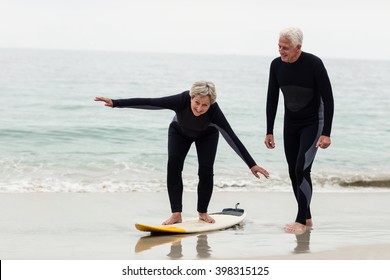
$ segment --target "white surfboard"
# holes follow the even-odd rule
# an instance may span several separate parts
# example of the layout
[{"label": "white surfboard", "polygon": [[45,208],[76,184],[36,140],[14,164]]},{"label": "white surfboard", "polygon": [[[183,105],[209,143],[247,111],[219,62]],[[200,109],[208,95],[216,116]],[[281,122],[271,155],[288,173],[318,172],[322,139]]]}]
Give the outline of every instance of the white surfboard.
[{"label": "white surfboard", "polygon": [[244,209],[234,208],[227,208],[222,210],[221,212],[208,214],[215,219],[215,223],[208,223],[204,221],[197,219],[188,220],[181,223],[170,225],[150,225],[138,223],[134,225],[138,230],[147,232],[156,233],[196,233],[219,230],[228,228],[238,224],[242,222],[245,218],[245,214]]}]

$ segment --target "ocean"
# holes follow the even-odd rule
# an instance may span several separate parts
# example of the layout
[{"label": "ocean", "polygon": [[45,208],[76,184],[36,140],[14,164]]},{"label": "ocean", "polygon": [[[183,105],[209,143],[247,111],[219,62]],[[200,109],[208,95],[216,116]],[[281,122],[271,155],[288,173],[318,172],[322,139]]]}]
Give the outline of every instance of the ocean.
[{"label": "ocean", "polygon": [[[270,179],[256,179],[245,164],[221,137],[215,164],[215,191],[291,191],[283,149],[282,133],[283,123],[283,99],[281,95],[275,129],[276,149],[268,150],[263,143],[265,132],[265,107],[269,66],[273,57],[226,55],[157,54],[94,51],[0,49],[0,93],[2,104],[0,111],[0,193],[52,192],[161,192],[166,191],[167,128],[175,113],[169,110],[146,110],[109,108],[94,100],[94,96],[103,96],[115,99],[135,97],[157,97],[176,94],[189,89],[193,82],[199,80],[212,80],[216,85],[218,96],[217,101],[234,130],[258,164],[270,172]],[[322,58],[331,80],[335,99],[335,112],[332,134],[332,145],[327,149],[318,151],[312,170],[312,176],[315,192],[390,192],[390,101],[390,61],[347,60]],[[183,172],[185,191],[196,191],[197,181],[197,162],[195,147],[191,147]]]}]

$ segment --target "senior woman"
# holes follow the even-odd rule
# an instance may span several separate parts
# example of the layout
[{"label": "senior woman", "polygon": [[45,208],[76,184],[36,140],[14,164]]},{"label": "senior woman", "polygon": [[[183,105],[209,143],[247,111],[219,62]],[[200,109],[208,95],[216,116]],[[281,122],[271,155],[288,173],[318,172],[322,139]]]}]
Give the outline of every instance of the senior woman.
[{"label": "senior woman", "polygon": [[158,98],[135,98],[114,100],[106,97],[96,97],[95,101],[104,101],[105,106],[123,108],[154,109],[172,109],[176,114],[169,126],[168,137],[168,151],[167,184],[172,216],[162,223],[168,225],[182,222],[182,200],[183,188],[182,173],[184,162],[191,145],[195,143],[198,159],[198,172],[199,180],[197,189],[198,197],[197,208],[199,219],[209,223],[215,223],[214,219],[209,216],[207,212],[213,189],[213,169],[220,132],[236,153],[240,156],[250,169],[254,176],[260,179],[259,173],[268,178],[269,174],[266,170],[258,166],[232,129],[216,101],[216,92],[215,85],[209,81],[198,81],[193,84],[190,90],[175,95]]}]

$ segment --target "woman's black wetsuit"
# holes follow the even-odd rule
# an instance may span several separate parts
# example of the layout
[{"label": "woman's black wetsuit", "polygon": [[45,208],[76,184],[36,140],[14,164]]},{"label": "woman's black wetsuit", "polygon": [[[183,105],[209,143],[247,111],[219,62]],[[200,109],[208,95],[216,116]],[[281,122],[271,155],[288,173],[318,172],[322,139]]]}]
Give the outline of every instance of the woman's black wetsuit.
[{"label": "woman's black wetsuit", "polygon": [[197,117],[193,115],[190,105],[191,99],[188,90],[180,94],[158,98],[137,98],[113,100],[113,107],[123,107],[143,109],[172,109],[176,114],[169,127],[168,134],[168,156],[167,179],[168,191],[172,212],[182,212],[182,196],[183,190],[182,173],[184,161],[192,143],[195,142],[198,158],[199,167],[198,172],[199,179],[198,188],[198,200],[197,211],[201,213],[207,213],[207,209],[211,198],[213,187],[213,167],[216,154],[219,135],[220,131],[228,143],[250,168],[257,165],[234,132],[222,112],[217,103],[212,104],[207,112]]},{"label": "woman's black wetsuit", "polygon": [[298,203],[298,213],[296,218],[296,222],[306,225],[306,219],[311,219],[310,205],[312,194],[312,184],[310,174],[312,164],[314,160],[317,149],[315,146],[320,135],[330,136],[333,116],[334,107],[332,89],[327,72],[321,60],[317,57],[308,53],[302,52],[297,61],[293,63],[284,63],[279,56],[271,62],[266,112],[267,116],[267,134],[273,134],[274,123],[277,110],[279,95],[279,88],[283,92],[285,112],[284,119],[284,143],[285,153],[288,164],[289,172],[295,196]]}]

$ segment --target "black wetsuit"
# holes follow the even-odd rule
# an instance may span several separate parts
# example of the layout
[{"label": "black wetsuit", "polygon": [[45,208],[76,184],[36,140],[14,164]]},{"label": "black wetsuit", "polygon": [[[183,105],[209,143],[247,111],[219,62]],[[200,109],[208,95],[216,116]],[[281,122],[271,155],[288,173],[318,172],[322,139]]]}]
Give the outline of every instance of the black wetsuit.
[{"label": "black wetsuit", "polygon": [[197,117],[193,114],[190,106],[191,98],[188,90],[180,94],[158,98],[133,98],[129,99],[113,100],[113,107],[124,107],[144,109],[172,109],[176,114],[169,127],[168,136],[168,156],[167,179],[168,191],[172,212],[182,212],[182,194],[183,190],[182,173],[184,161],[192,143],[195,142],[198,158],[199,167],[198,170],[199,181],[198,186],[198,201],[197,210],[201,213],[206,213],[212,193],[213,187],[213,167],[216,154],[219,135],[220,131],[228,143],[250,168],[257,165],[234,132],[222,112],[217,103],[212,104],[207,112]]},{"label": "black wetsuit", "polygon": [[293,63],[286,63],[282,61],[280,57],[273,60],[270,67],[270,71],[266,113],[267,115],[267,134],[273,134],[274,123],[278,104],[279,94],[279,88],[283,92],[285,112],[284,119],[284,141],[285,153],[289,169],[289,173],[294,191],[298,204],[298,213],[295,221],[306,225],[306,219],[311,219],[310,205],[312,194],[312,184],[310,174],[312,164],[314,160],[317,149],[315,146],[320,135],[330,136],[333,116],[334,107],[332,89],[327,72],[321,60],[317,57],[308,53],[302,52],[297,61]]}]

